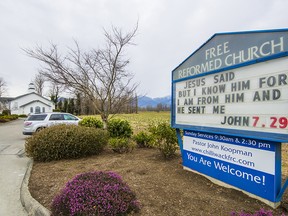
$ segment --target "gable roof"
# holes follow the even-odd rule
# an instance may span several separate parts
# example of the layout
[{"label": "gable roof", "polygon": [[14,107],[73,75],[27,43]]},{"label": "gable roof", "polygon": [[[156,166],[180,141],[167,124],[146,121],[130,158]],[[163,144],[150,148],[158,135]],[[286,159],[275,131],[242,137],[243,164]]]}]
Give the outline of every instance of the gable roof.
[{"label": "gable roof", "polygon": [[0,102],[6,102],[4,103],[9,102],[15,99],[12,97],[0,97]]},{"label": "gable roof", "polygon": [[26,93],[28,94],[21,95],[17,97],[16,97],[13,99],[11,100],[15,100],[26,96],[34,94],[35,95],[36,95],[49,102],[53,102],[47,98],[46,98],[39,94],[35,92],[30,92],[32,93]]},{"label": "gable roof", "polygon": [[20,106],[20,107],[24,107],[35,102],[39,102],[49,107],[51,107],[51,105],[45,103],[39,100],[34,100],[32,101],[31,101],[27,103]]}]

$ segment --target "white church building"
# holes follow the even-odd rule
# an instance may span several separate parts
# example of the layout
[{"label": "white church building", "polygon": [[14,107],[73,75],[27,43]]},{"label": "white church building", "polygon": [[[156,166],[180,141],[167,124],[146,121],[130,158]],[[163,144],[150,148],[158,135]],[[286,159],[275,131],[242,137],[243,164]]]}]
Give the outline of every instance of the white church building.
[{"label": "white church building", "polygon": [[0,103],[2,103],[2,110],[0,110],[1,114],[3,109],[9,109],[11,112],[11,114],[16,114],[18,115],[25,114],[27,115],[31,113],[35,113],[52,112],[55,107],[55,106],[52,101],[36,93],[34,84],[30,82],[28,89],[28,93],[19,96],[14,98],[0,98]]}]

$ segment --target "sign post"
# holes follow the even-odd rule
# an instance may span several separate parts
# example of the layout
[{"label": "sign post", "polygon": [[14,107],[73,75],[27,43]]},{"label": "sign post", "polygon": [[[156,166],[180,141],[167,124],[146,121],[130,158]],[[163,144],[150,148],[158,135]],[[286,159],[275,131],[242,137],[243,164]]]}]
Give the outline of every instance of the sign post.
[{"label": "sign post", "polygon": [[281,143],[288,142],[288,29],[276,30],[215,34],[204,44],[176,68],[172,72],[172,127],[184,130],[183,143],[179,136],[179,143],[182,151],[183,165],[187,169],[195,171],[246,192],[274,207],[278,206],[281,199],[280,195],[286,189],[281,187]]}]

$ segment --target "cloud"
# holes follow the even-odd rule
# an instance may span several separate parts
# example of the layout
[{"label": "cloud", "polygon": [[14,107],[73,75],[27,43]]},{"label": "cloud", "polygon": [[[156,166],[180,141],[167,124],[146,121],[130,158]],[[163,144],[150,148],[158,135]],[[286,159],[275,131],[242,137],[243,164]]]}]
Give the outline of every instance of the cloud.
[{"label": "cloud", "polygon": [[22,52],[21,48],[31,48],[37,44],[47,47],[51,41],[63,47],[72,46],[75,38],[84,49],[101,47],[103,43],[103,28],[110,29],[111,25],[121,27],[125,31],[130,31],[139,19],[139,31],[135,41],[137,45],[128,49],[127,53],[131,60],[129,70],[135,74],[135,81],[140,83],[139,93],[154,97],[170,95],[171,71],[187,57],[211,37],[214,33],[264,29],[275,29],[287,27],[288,20],[286,9],[288,5],[288,0],[244,0],[240,1],[222,0],[217,1],[211,0],[192,1],[188,0],[175,1],[169,0],[58,0],[11,0],[1,0],[0,5],[0,24],[1,30],[0,53],[0,76],[7,82],[10,96],[15,96],[25,93],[29,83],[36,75],[39,64],[36,60],[30,59]]}]

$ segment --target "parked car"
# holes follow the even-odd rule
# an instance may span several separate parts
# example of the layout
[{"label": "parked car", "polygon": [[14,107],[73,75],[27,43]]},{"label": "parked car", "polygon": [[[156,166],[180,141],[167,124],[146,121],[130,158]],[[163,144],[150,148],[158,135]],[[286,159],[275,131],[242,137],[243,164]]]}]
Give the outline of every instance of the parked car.
[{"label": "parked car", "polygon": [[67,113],[58,113],[52,112],[54,113],[50,113],[30,114],[28,117],[24,122],[23,135],[32,135],[32,134],[41,130],[48,127],[59,124],[69,124],[78,125],[78,124],[81,119],[71,114]]}]

